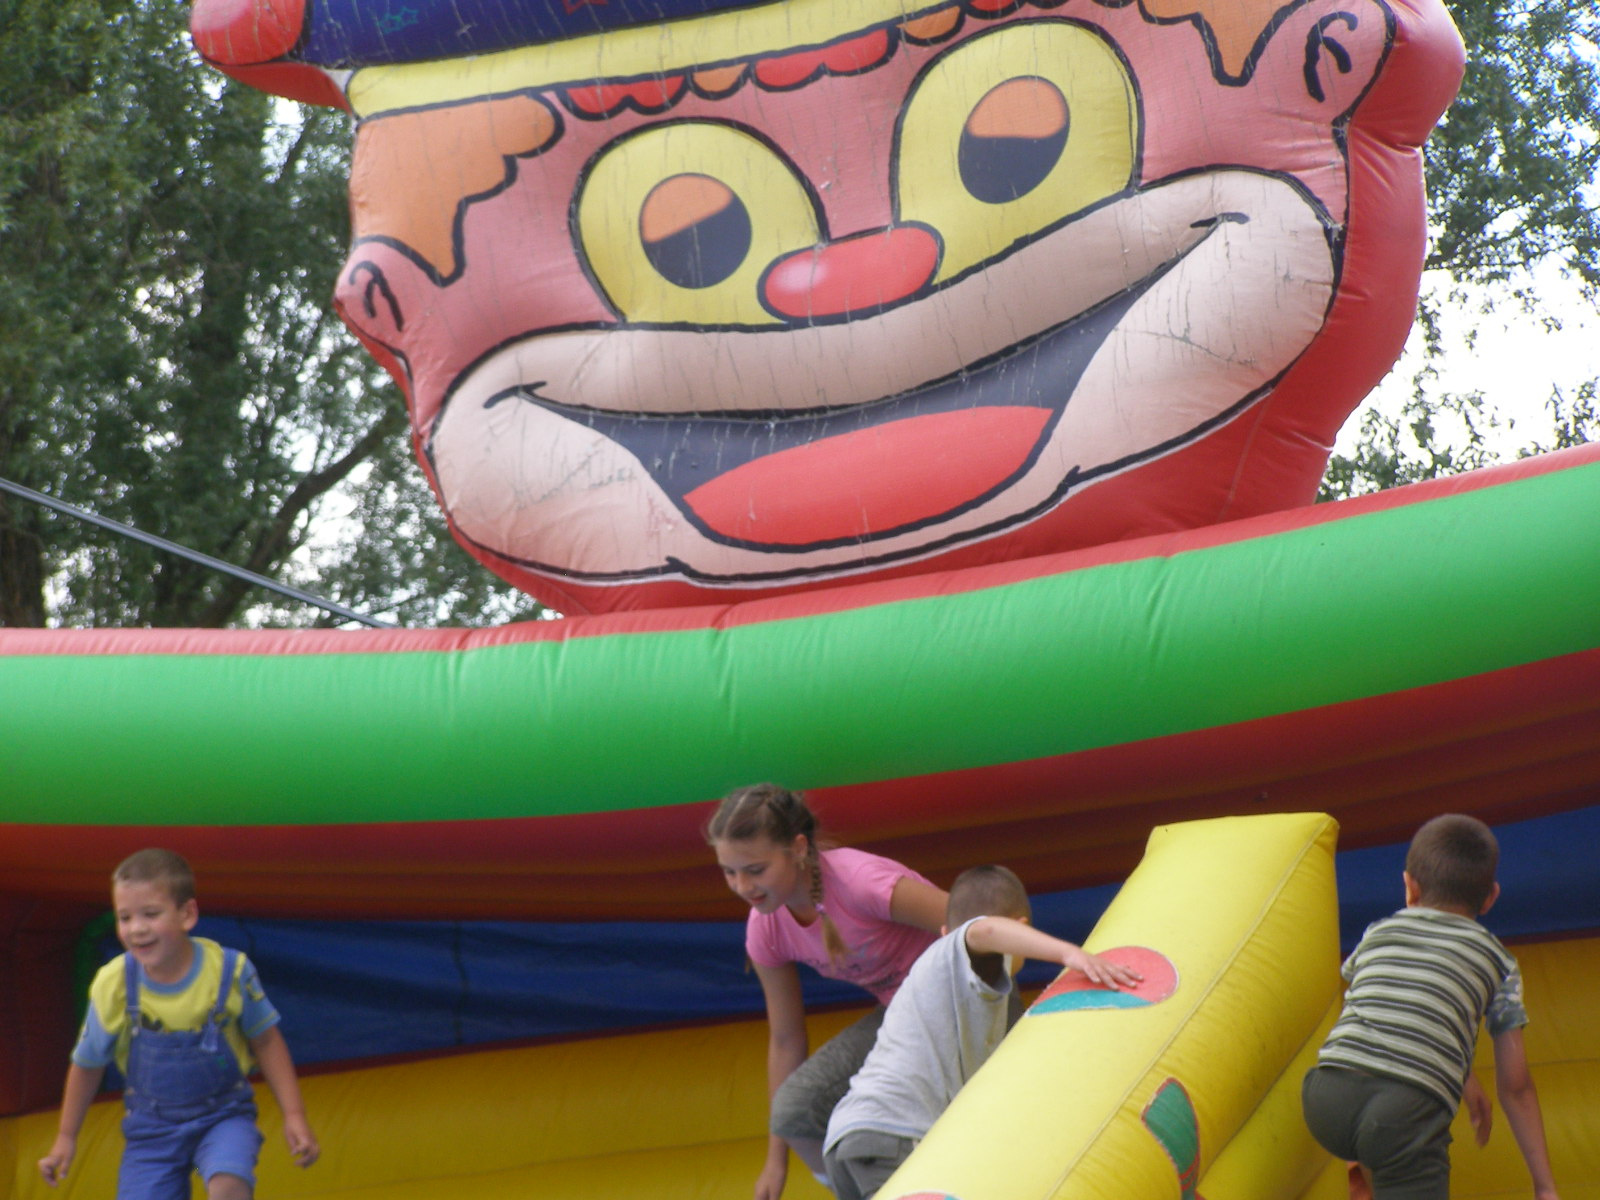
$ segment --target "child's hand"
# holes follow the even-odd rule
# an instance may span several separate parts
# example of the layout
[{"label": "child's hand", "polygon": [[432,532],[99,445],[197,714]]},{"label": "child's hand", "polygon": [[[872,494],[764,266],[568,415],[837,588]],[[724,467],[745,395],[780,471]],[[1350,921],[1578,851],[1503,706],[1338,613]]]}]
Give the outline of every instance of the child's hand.
[{"label": "child's hand", "polygon": [[74,1157],[76,1148],[75,1139],[60,1134],[55,1141],[49,1153],[38,1161],[38,1168],[45,1182],[51,1187],[55,1187],[65,1180]]},{"label": "child's hand", "polygon": [[780,1164],[768,1164],[763,1170],[757,1181],[754,1193],[754,1200],[779,1200],[785,1187],[787,1171],[787,1162]]},{"label": "child's hand", "polygon": [[1063,965],[1080,971],[1096,984],[1109,988],[1122,987],[1131,989],[1144,979],[1142,974],[1128,967],[1097,955],[1090,954],[1079,947],[1073,947],[1071,951],[1063,956]]},{"label": "child's hand", "polygon": [[299,1114],[290,1115],[286,1114],[284,1118],[284,1135],[293,1160],[299,1167],[306,1168],[316,1162],[320,1155],[320,1146],[305,1117]]}]

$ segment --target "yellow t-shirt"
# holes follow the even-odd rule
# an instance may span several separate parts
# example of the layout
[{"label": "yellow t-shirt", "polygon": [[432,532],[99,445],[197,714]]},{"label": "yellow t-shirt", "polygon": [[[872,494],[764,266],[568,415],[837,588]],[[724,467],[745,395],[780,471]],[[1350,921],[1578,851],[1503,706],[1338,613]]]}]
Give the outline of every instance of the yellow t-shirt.
[{"label": "yellow t-shirt", "polygon": [[[139,1005],[141,1023],[145,1028],[166,1031],[199,1031],[216,1001],[223,962],[223,947],[208,938],[192,938],[195,951],[192,967],[185,979],[170,985],[159,984],[141,975]],[[90,986],[88,1011],[71,1061],[90,1070],[113,1062],[125,1073],[130,1033],[126,1017],[125,954],[102,966]],[[266,997],[253,964],[240,952],[225,1007],[225,1038],[246,1075],[256,1066],[247,1041],[277,1024],[280,1016]]]}]

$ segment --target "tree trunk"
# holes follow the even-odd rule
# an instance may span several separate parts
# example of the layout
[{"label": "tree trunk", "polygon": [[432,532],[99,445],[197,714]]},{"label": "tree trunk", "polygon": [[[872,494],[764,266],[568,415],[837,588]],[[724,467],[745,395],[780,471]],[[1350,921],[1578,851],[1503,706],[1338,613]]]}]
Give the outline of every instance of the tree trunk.
[{"label": "tree trunk", "polygon": [[45,623],[44,570],[42,544],[37,530],[38,514],[27,511],[28,503],[0,493],[0,627],[42,627]]}]

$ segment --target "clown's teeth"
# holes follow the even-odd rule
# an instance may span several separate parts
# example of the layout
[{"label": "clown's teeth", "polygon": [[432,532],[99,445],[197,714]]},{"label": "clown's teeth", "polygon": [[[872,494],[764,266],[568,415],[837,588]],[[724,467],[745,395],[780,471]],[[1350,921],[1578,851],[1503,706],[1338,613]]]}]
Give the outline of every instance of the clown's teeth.
[{"label": "clown's teeth", "polygon": [[707,97],[718,98],[730,95],[740,87],[747,76],[748,64],[742,64],[704,69],[693,72],[692,81],[696,91]]},{"label": "clown's teeth", "polygon": [[[875,28],[819,48],[732,64],[651,78],[565,87],[562,92],[568,108],[582,118],[607,118],[627,109],[651,115],[667,112],[686,95],[688,80],[700,96],[718,100],[736,92],[749,79],[765,90],[782,91],[796,89],[825,76],[859,74],[880,66],[893,57],[898,40],[919,45],[933,45],[957,34],[967,13],[989,21],[1028,5],[1024,0],[968,0],[964,3],[934,10],[894,26]],[[1062,0],[1031,0],[1032,8],[1053,8]]]},{"label": "clown's teeth", "polygon": [[567,88],[565,95],[570,107],[582,115],[605,118],[629,107],[643,113],[659,113],[669,109],[684,95],[687,85],[683,75],[671,75],[629,82]]},{"label": "clown's teeth", "polygon": [[950,36],[958,29],[961,22],[963,10],[958,4],[902,23],[899,28],[908,40],[922,44],[934,44]]},{"label": "clown's teeth", "polygon": [[887,29],[880,28],[814,50],[758,60],[755,65],[755,77],[762,86],[778,90],[800,86],[823,74],[847,75],[860,73],[879,65],[891,56],[895,42]]}]

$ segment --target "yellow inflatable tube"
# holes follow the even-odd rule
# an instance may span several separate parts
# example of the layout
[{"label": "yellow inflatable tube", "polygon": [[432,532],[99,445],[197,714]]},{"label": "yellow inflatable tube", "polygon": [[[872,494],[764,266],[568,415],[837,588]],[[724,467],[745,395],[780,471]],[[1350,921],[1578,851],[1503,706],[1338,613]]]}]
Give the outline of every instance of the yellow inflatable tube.
[{"label": "yellow inflatable tube", "polygon": [[[928,1195],[973,1200],[1135,1200],[1195,1195],[1197,1183],[1306,1049],[1326,1019],[1338,989],[1339,940],[1333,859],[1338,824],[1321,813],[1214,819],[1157,828],[1143,858],[1086,943],[1089,949],[1138,960],[1147,977],[1137,996],[1118,999],[1104,991],[1061,990],[1069,975],[1045,991],[880,1194],[882,1200]],[[1269,1140],[1290,1123],[1281,1090],[1277,1123],[1260,1136]]]},{"label": "yellow inflatable tube", "polygon": [[[1307,1130],[1302,1114],[1301,1085],[1341,1007],[1337,995],[1321,1020],[1241,1128],[1202,1177],[1199,1192],[1207,1200],[1286,1200],[1293,1197],[1316,1200],[1322,1195],[1313,1189],[1331,1160]],[[1345,1200],[1347,1190],[1343,1175],[1338,1176],[1337,1200]]]}]

